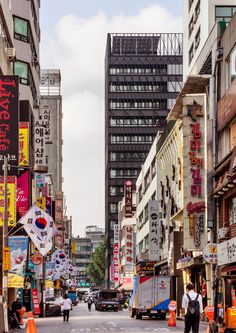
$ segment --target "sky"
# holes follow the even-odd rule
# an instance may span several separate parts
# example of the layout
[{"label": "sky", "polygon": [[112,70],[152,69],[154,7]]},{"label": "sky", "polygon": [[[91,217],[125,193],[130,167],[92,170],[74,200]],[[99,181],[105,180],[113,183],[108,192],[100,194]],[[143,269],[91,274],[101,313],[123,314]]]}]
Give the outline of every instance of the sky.
[{"label": "sky", "polygon": [[105,177],[104,136],[105,132],[104,85],[104,62],[107,33],[137,33],[182,32],[182,0],[66,0],[41,0],[41,39],[40,62],[42,69],[60,69],[62,78],[63,118],[63,175],[64,179],[63,188],[66,197],[67,215],[72,216],[73,226],[73,234],[83,236],[85,226],[96,224],[104,229],[105,223]]}]

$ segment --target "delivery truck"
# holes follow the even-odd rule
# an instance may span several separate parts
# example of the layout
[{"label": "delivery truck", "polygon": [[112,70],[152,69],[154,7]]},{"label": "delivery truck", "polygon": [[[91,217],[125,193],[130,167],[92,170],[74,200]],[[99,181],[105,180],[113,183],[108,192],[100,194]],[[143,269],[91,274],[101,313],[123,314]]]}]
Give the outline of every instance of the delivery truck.
[{"label": "delivery truck", "polygon": [[131,318],[142,319],[143,316],[153,317],[161,319],[165,319],[168,309],[168,305],[170,301],[170,277],[168,276],[138,275],[134,277],[134,285],[133,292],[131,296],[129,307],[130,313]]}]

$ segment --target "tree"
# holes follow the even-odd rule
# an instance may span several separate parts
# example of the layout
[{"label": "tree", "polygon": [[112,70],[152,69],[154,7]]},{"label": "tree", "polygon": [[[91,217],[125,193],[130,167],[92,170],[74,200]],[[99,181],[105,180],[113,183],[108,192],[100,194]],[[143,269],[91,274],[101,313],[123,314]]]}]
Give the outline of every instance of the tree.
[{"label": "tree", "polygon": [[105,275],[105,244],[106,243],[102,242],[96,247],[95,251],[92,256],[92,259],[90,263],[87,268],[87,272],[90,276],[91,282],[96,284],[98,287],[98,285],[102,285],[104,283]]}]

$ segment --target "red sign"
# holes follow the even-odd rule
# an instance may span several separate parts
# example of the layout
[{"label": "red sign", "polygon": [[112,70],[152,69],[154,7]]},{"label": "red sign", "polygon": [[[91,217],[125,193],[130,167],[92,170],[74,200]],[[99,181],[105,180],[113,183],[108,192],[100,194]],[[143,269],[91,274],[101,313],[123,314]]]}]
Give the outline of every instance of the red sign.
[{"label": "red sign", "polygon": [[119,244],[117,243],[116,242],[113,246],[113,278],[114,282],[118,282],[119,280]]},{"label": "red sign", "polygon": [[132,182],[129,180],[128,179],[125,183],[125,217],[132,217]]},{"label": "red sign", "polygon": [[38,293],[37,289],[32,289],[32,300],[34,312],[35,315],[39,315],[40,313],[40,308],[39,304]]},{"label": "red sign", "polygon": [[[1,121],[0,126],[0,170],[2,170],[3,160],[4,162],[4,156],[8,156],[9,164],[13,166],[18,166],[19,148],[18,150],[19,144],[19,89],[18,76],[12,76],[0,75],[0,117]],[[13,175],[18,173],[18,168],[10,168],[9,173]]]},{"label": "red sign", "polygon": [[16,202],[17,211],[21,217],[28,211],[29,205],[29,171],[26,171],[18,177],[17,182]]}]

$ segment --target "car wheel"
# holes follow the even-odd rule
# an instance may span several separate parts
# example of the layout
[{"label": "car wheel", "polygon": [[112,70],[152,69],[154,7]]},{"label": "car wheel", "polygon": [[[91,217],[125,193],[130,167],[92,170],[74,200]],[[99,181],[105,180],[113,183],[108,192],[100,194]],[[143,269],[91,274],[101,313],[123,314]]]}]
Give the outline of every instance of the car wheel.
[{"label": "car wheel", "polygon": [[142,316],[138,310],[136,313],[136,319],[142,319]]}]

